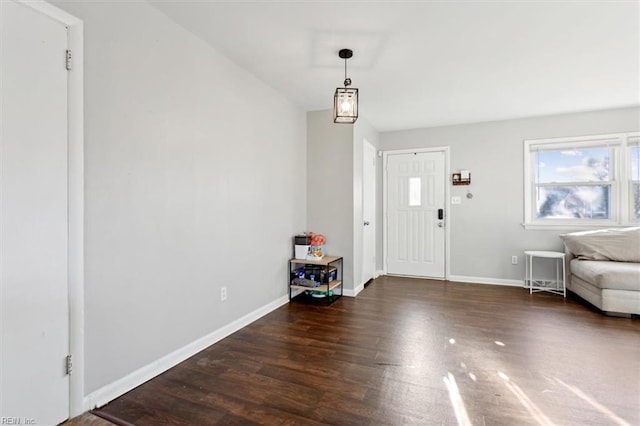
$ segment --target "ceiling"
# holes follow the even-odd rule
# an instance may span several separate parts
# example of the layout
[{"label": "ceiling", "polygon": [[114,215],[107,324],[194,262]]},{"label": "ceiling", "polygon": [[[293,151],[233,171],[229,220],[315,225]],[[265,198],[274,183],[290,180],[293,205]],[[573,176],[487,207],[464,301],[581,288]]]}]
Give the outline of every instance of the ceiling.
[{"label": "ceiling", "polygon": [[360,92],[360,112],[378,131],[384,131],[497,120],[640,105],[640,1],[397,1],[265,0],[243,1],[185,1],[149,0],[155,7],[305,110],[331,109],[335,87],[343,85],[345,62],[336,55],[341,48],[352,48],[354,56],[348,63],[349,75]]}]

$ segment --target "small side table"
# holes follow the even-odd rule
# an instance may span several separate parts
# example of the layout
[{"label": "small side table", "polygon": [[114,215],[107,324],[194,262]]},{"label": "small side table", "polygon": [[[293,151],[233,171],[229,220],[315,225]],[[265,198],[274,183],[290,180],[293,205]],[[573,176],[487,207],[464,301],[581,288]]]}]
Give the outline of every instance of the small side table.
[{"label": "small side table", "polygon": [[[539,291],[545,291],[562,295],[566,298],[565,269],[565,253],[550,251],[525,251],[525,287],[528,287],[531,293]],[[533,269],[533,260],[535,257],[539,258],[556,259],[556,280],[547,280],[534,278]]]}]

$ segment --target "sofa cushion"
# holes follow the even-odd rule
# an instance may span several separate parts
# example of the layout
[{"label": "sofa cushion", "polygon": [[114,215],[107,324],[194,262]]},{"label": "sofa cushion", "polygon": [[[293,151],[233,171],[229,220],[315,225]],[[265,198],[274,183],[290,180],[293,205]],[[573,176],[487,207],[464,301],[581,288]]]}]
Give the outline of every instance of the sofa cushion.
[{"label": "sofa cushion", "polygon": [[597,261],[574,259],[570,263],[570,269],[572,274],[589,283],[601,289],[610,289],[636,291],[640,291],[640,263],[605,261]]},{"label": "sofa cushion", "polygon": [[623,262],[640,262],[640,227],[632,227],[634,228],[612,229],[578,232],[560,235],[561,238],[568,252],[581,259],[596,260],[607,260]]}]

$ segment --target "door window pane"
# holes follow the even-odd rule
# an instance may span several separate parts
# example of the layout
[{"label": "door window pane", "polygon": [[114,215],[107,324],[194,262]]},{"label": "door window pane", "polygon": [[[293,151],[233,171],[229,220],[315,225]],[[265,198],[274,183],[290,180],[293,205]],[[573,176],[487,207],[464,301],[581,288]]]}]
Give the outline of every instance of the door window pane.
[{"label": "door window pane", "polygon": [[409,179],[409,206],[421,206],[421,177],[413,177]]}]

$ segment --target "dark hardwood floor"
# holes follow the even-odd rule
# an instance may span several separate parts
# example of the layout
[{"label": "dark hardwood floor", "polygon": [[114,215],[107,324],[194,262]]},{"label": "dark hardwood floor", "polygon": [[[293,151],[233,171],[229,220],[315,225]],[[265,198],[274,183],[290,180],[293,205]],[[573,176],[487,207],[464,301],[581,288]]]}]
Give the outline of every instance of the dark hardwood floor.
[{"label": "dark hardwood floor", "polygon": [[478,425],[640,425],[640,320],[602,316],[574,299],[543,293],[530,295],[525,289],[519,288],[388,277],[375,279],[357,298],[343,297],[328,307],[291,302],[96,411],[115,423],[140,425],[285,424],[396,425],[400,424],[441,425],[469,424]]}]

